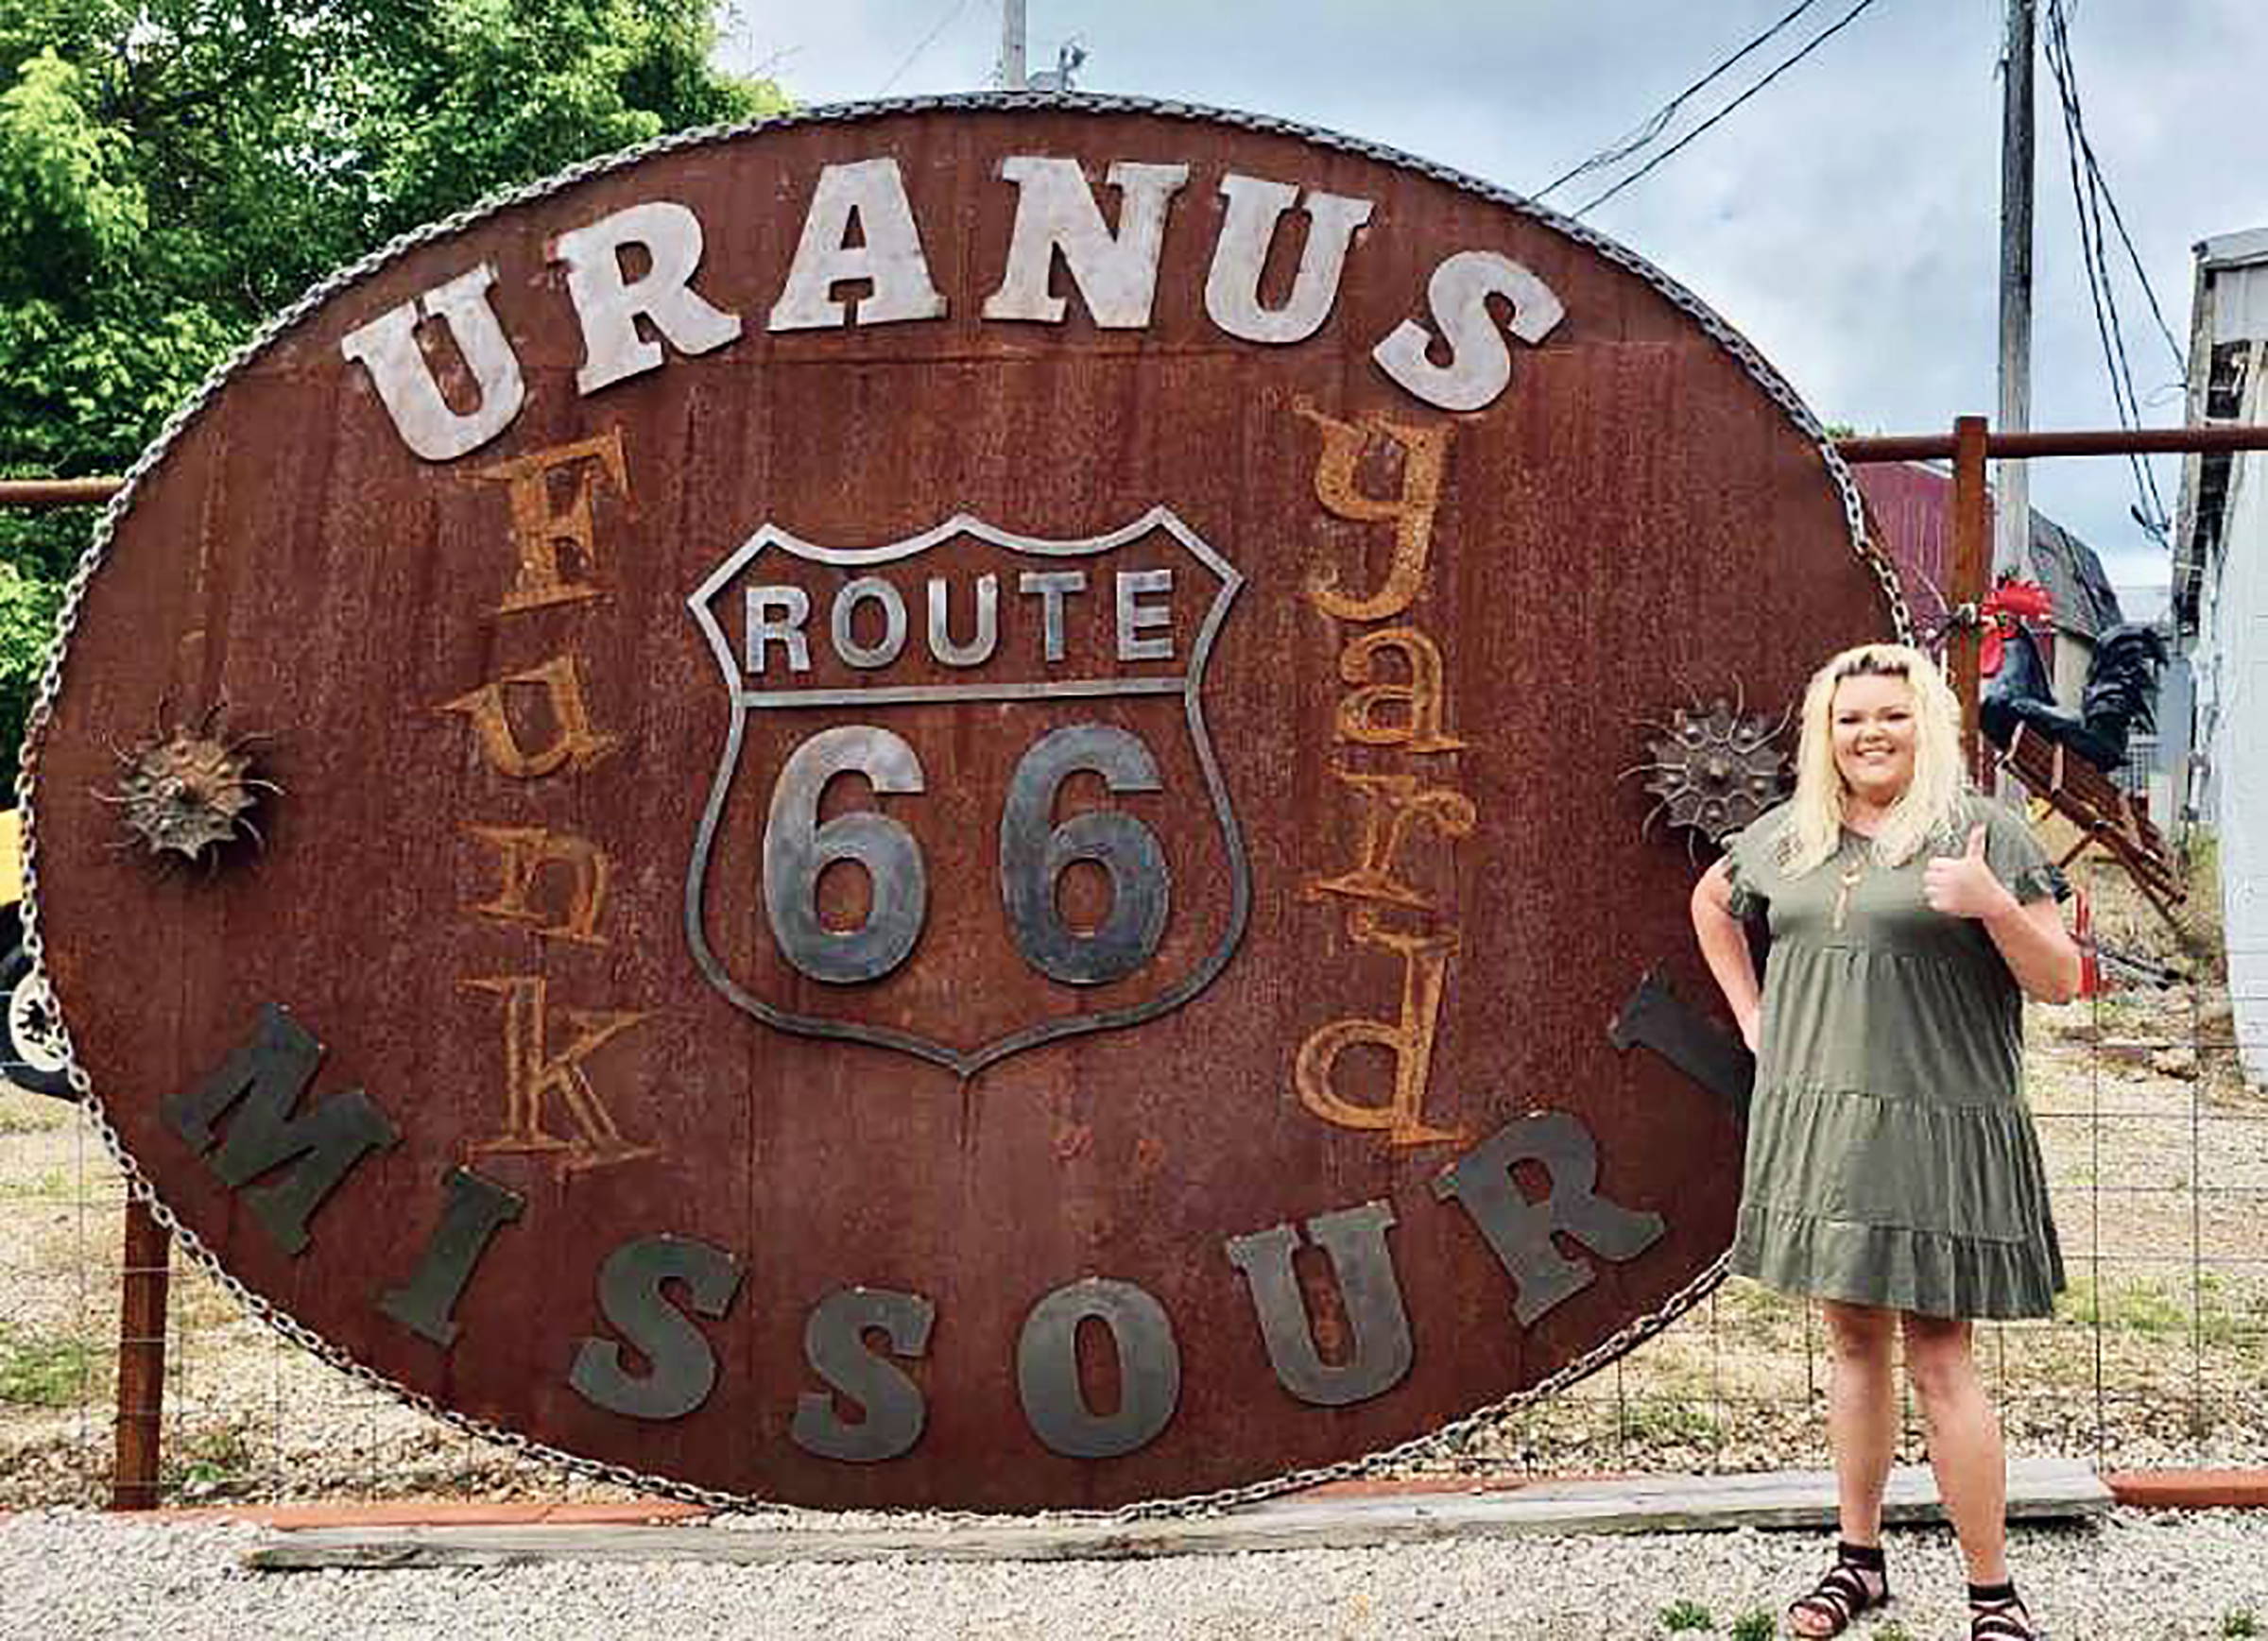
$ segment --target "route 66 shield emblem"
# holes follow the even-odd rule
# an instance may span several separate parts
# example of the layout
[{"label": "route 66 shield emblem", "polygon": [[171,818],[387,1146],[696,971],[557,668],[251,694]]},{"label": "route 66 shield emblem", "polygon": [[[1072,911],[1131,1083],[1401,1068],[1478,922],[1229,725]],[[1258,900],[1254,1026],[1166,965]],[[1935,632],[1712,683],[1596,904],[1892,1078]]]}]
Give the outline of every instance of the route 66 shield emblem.
[{"label": "route 66 shield emblem", "polygon": [[[1198,995],[1232,954],[1249,910],[1249,871],[1204,717],[1203,679],[1243,577],[1166,506],[1087,539],[1032,539],[961,515],[910,539],[874,547],[819,546],[768,522],[723,562],[688,600],[731,694],[731,720],[685,881],[687,943],[709,982],[744,1011],[776,1029],[890,1046],[968,1074],[1016,1051],[1074,1033],[1138,1024]],[[961,983],[971,967],[1023,980],[973,994]],[[871,795],[844,802],[842,781]]]}]

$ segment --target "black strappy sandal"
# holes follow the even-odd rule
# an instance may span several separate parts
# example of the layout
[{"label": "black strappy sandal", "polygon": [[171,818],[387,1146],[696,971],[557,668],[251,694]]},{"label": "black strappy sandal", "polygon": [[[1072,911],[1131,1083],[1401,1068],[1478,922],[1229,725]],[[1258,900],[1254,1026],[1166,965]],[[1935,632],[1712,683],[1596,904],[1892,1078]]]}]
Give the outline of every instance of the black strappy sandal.
[{"label": "black strappy sandal", "polygon": [[1968,1589],[1971,1641],[2036,1641],[2037,1632],[2033,1626],[2030,1614],[2010,1581],[1989,1585],[1969,1584]]},{"label": "black strappy sandal", "polygon": [[[1886,1579],[1884,1555],[1881,1546],[1861,1546],[1845,1541],[1838,1543],[1834,1564],[1813,1590],[1790,1604],[1788,1611],[1796,1634],[1815,1641],[1841,1634],[1857,1616],[1888,1604],[1891,1598]],[[1806,1630],[1793,1622],[1800,1615],[1827,1621],[1832,1627],[1815,1631]],[[2002,1641],[1984,1631],[1971,1641]],[[1867,1573],[1881,1581],[1879,1594],[1868,1584]],[[2011,1635],[2029,1634],[2025,1632],[2010,1632]]]}]

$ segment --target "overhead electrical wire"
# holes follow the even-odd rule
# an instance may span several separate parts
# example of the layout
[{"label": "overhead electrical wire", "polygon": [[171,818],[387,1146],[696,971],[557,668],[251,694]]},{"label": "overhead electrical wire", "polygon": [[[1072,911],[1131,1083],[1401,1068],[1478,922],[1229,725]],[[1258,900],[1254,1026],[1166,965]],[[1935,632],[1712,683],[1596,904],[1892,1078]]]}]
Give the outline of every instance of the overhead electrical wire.
[{"label": "overhead electrical wire", "polygon": [[[2074,75],[2070,79],[2070,101],[2075,116],[2072,122],[2090,188],[2099,194],[2114,226],[2146,299],[2158,331],[2169,350],[2176,371],[2186,375],[2187,362],[2184,350],[2168,325],[2154,288],[2135,247],[2085,130],[2083,119],[2077,117],[2078,100]],[[2070,62],[2067,30],[2069,18],[2062,0],[2050,0],[2050,37],[2052,48],[2059,51],[2068,72]]]},{"label": "overhead electrical wire", "polygon": [[1572,213],[1578,219],[1644,178],[1714,127],[1846,27],[1875,4],[1877,0],[1859,0],[1841,17],[1814,36],[1731,102],[1649,162]]},{"label": "overhead electrical wire", "polygon": [[966,10],[970,0],[957,0],[952,8],[908,53],[881,87],[876,96],[885,95],[898,80],[942,33]]},{"label": "overhead electrical wire", "polygon": [[[2048,0],[2045,15],[2045,54],[2055,84],[2065,128],[2068,164],[2081,242],[2082,261],[2088,281],[2098,336],[2121,428],[2139,428],[2142,419],[2107,257],[2104,217],[2106,210],[2118,231],[2164,338],[2183,371],[2187,366],[2166,327],[2153,290],[2132,246],[2085,130],[2084,112],[2070,47],[2065,0]],[[2169,521],[2154,471],[2140,454],[2127,453],[2139,498],[2132,515],[2148,533],[2163,542]]]},{"label": "overhead electrical wire", "polygon": [[1799,0],[1798,4],[1671,99],[1637,129],[1613,145],[1589,157],[1537,190],[1531,197],[1540,200],[1576,178],[1616,163],[1653,143],[1686,103],[1810,10],[1820,0]]}]

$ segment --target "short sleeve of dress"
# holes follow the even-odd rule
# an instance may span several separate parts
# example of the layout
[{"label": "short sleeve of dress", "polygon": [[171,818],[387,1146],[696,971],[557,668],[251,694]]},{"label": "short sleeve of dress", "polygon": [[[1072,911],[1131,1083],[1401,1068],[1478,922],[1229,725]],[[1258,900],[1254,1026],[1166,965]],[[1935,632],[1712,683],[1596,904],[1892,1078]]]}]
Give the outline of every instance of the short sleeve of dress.
[{"label": "short sleeve of dress", "polygon": [[1769,899],[1762,891],[1750,856],[1761,828],[1753,825],[1727,834],[1721,841],[1729,893],[1727,910],[1735,917],[1744,921],[1762,915]]},{"label": "short sleeve of dress", "polygon": [[2068,898],[2071,890],[2064,874],[2045,854],[2022,816],[1999,803],[1988,803],[1985,852],[1988,865],[2020,903],[2030,903],[2052,897],[2059,901]]}]

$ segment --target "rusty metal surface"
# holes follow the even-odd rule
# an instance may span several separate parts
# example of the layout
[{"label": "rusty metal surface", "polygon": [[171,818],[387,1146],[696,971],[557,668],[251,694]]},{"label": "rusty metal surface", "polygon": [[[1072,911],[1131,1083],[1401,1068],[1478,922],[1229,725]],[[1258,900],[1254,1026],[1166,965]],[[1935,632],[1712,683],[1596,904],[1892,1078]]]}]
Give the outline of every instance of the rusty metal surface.
[{"label": "rusty metal surface", "polygon": [[[34,746],[38,930],[80,1066],[193,1247],[361,1364],[467,1417],[692,1486],[833,1505],[1091,1506],[1226,1487],[1385,1447],[1548,1376],[1688,1288],[1727,1242],[1740,1129],[1719,1095],[1604,1034],[1637,974],[1661,962],[1686,997],[1710,995],[1686,929],[1687,851],[1641,838],[1635,721],[1735,679],[1776,713],[1823,653],[1893,627],[1822,446],[1692,311],[1559,228],[1429,175],[1293,135],[1137,111],[972,109],[774,128],[652,156],[416,245],[338,292],[239,368],[135,485],[78,608],[58,696]],[[1074,156],[1113,221],[1112,163],[1181,164],[1147,325],[1103,331],[1059,265],[1062,323],[988,320],[1017,205],[1006,156]],[[738,338],[582,394],[583,338],[552,250],[560,235],[655,199],[690,208],[706,231],[695,289],[743,322]],[[508,427],[449,460],[413,454],[341,339],[483,263],[526,391]],[[767,332],[822,167],[894,157],[946,315],[881,325]],[[1304,341],[1247,343],[1207,317],[1208,272],[1229,172],[1373,201],[1326,321]],[[1371,359],[1448,257],[1476,248],[1521,264],[1565,304],[1485,409],[1452,415],[1403,391]],[[114,751],[223,704],[233,731],[259,735],[260,834],[170,872],[120,846]],[[767,525],[816,550],[751,559],[810,602],[808,672],[773,643],[762,678],[696,617],[706,593],[744,640],[746,565],[715,580]],[[885,610],[830,628],[831,603],[862,575],[896,583],[910,636],[887,664]],[[1042,555],[1090,569],[1050,662],[1044,596],[1016,590]],[[1259,1270],[1296,1227],[1312,1356]],[[228,1067],[334,1124],[256,1132]],[[820,783],[779,782],[798,749],[844,726]],[[983,576],[996,577],[997,648],[968,660]],[[1165,526],[1127,533],[1161,508],[1234,572],[1237,590]],[[1261,286],[1280,305],[1300,260],[1289,227]],[[946,655],[932,654],[925,582],[946,584]],[[465,413],[472,378],[439,346],[443,395]],[[914,934],[856,945],[882,911]],[[323,1045],[306,1074],[284,1018]]]}]

